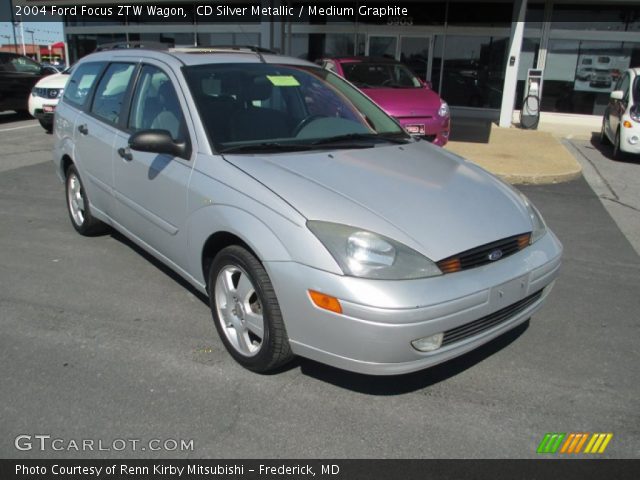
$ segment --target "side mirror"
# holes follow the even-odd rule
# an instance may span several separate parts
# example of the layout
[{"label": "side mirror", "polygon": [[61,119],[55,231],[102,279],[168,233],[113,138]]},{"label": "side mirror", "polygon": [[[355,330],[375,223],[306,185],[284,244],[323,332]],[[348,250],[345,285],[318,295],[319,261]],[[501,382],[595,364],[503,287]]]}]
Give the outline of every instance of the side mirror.
[{"label": "side mirror", "polygon": [[611,92],[610,97],[613,100],[622,100],[624,97],[624,92],[621,90],[616,90]]},{"label": "side mirror", "polygon": [[175,142],[167,130],[152,129],[154,130],[144,130],[134,133],[129,139],[129,147],[133,150],[137,151],[171,155],[183,158],[188,159],[190,155],[190,150],[186,142]]}]

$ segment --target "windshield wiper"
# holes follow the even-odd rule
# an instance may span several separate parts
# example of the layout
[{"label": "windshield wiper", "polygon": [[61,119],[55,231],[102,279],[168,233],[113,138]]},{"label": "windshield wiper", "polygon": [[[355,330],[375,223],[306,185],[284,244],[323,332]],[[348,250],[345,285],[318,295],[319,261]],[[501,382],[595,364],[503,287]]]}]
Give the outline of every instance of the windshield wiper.
[{"label": "windshield wiper", "polygon": [[313,145],[322,145],[335,144],[342,145],[342,143],[348,143],[349,147],[357,148],[358,147],[365,148],[371,145],[368,143],[352,143],[350,142],[367,141],[380,141],[401,144],[407,143],[412,140],[403,134],[389,134],[367,133],[353,133],[334,136],[316,140],[310,143]]},{"label": "windshield wiper", "polygon": [[306,144],[291,144],[275,142],[263,142],[265,143],[253,144],[245,144],[219,148],[217,153],[240,153],[263,152],[280,152],[297,151],[310,150],[312,147]]}]

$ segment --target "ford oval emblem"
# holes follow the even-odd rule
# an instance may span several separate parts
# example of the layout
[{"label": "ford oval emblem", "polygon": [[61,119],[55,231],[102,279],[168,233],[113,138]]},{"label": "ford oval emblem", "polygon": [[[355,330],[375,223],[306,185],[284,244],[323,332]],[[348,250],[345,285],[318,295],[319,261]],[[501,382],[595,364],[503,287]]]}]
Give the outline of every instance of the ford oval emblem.
[{"label": "ford oval emblem", "polygon": [[500,259],[503,255],[503,254],[502,250],[498,249],[495,249],[497,250],[494,250],[488,254],[488,259],[491,261],[496,261]]}]

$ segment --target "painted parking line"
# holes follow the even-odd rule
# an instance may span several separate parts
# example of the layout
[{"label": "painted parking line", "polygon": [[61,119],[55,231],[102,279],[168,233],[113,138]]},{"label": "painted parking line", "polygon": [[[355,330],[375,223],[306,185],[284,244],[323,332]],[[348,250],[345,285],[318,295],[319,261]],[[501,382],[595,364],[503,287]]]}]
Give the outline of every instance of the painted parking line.
[{"label": "painted parking line", "polygon": [[28,125],[24,126],[16,127],[5,129],[0,129],[0,133],[5,132],[16,130],[24,129],[29,128],[33,128],[38,126],[38,124],[34,124],[32,125]]}]

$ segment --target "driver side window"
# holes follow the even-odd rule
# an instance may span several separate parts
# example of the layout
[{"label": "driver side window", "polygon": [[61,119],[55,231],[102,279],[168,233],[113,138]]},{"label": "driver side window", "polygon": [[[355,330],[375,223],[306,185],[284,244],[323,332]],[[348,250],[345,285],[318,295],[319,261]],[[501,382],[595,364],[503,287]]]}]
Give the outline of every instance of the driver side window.
[{"label": "driver side window", "polygon": [[187,131],[184,118],[176,92],[169,77],[159,68],[146,64],[142,69],[135,92],[129,119],[129,129],[133,132],[142,130],[155,129],[167,130],[175,141],[185,141]]}]

